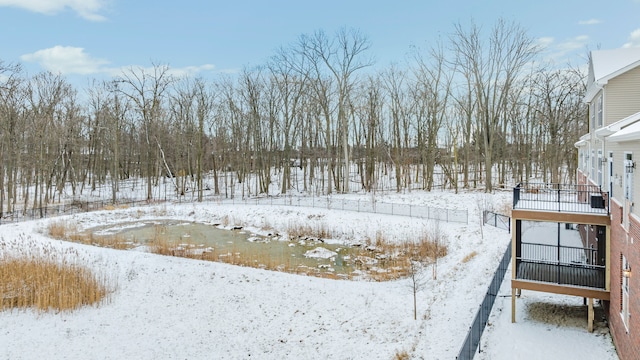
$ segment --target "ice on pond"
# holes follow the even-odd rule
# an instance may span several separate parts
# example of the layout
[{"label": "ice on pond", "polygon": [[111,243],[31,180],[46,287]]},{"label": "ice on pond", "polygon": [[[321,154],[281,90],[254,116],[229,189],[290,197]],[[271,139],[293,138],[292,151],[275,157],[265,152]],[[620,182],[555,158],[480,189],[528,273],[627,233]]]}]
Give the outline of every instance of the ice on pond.
[{"label": "ice on pond", "polygon": [[333,257],[337,255],[337,253],[335,252],[322,247],[316,247],[315,249],[305,252],[304,256],[308,258],[313,258],[328,259]]}]

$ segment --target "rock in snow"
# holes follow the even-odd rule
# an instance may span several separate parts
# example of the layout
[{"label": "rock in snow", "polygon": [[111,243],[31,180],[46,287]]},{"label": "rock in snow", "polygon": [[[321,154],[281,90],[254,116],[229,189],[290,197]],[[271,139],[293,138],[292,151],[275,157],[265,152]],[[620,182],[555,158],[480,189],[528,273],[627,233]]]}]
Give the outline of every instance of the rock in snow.
[{"label": "rock in snow", "polygon": [[328,259],[337,255],[337,253],[322,247],[316,247],[315,249],[305,252],[304,256],[308,258],[315,258]]}]

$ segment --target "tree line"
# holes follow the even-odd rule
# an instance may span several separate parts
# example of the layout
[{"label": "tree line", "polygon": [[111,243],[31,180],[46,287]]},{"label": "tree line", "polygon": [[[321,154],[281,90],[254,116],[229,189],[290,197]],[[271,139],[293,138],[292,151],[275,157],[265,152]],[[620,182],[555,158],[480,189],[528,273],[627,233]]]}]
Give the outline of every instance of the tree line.
[{"label": "tree line", "polygon": [[[130,68],[108,80],[95,80],[81,95],[62,75],[44,72],[28,77],[19,64],[0,63],[0,212],[32,207],[40,208],[63,197],[108,186],[115,203],[123,180],[135,178],[144,181],[148,200],[154,199],[153,188],[159,181],[171,181],[178,196],[190,191],[201,201],[205,190],[229,197],[267,193],[276,178],[280,194],[295,190],[326,194],[376,190],[382,181],[392,182],[396,191],[419,188],[429,190],[438,185],[453,189],[482,187],[485,191],[537,177],[546,182],[572,182],[576,167],[574,143],[586,129],[586,107],[581,103],[585,91],[584,76],[579,70],[539,65],[540,49],[518,24],[500,20],[486,33],[477,24],[456,25],[450,37],[427,50],[413,48],[405,64],[373,69],[369,39],[357,30],[343,28],[331,36],[322,31],[300,36],[296,42],[279,48],[265,64],[211,80],[174,76],[169,66],[157,63],[148,68]],[[232,193],[239,187],[243,194]]]}]

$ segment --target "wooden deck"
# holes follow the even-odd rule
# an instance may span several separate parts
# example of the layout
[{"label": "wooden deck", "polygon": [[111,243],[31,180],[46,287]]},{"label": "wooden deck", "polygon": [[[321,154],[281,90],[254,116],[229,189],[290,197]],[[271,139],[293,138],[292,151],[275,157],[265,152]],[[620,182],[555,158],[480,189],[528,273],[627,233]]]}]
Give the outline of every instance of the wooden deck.
[{"label": "wooden deck", "polygon": [[586,287],[601,289],[605,289],[605,269],[594,268],[577,265],[562,265],[528,262],[520,262],[516,274],[516,279],[553,283],[561,285],[568,285]]}]

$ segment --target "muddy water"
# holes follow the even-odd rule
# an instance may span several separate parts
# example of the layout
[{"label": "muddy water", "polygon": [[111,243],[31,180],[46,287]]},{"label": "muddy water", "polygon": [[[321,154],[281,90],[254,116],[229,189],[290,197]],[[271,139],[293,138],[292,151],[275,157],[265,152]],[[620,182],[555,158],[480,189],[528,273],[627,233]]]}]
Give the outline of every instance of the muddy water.
[{"label": "muddy water", "polygon": [[226,262],[237,263],[241,258],[244,263],[251,262],[251,266],[303,273],[321,273],[334,274],[339,277],[346,277],[354,271],[349,252],[349,248],[341,245],[327,244],[317,240],[308,240],[287,241],[272,237],[260,236],[246,232],[241,229],[231,230],[223,229],[215,225],[173,220],[159,220],[139,222],[122,223],[91,229],[94,236],[117,238],[134,246],[146,246],[159,239],[179,248],[195,253],[207,253],[207,257]]}]

